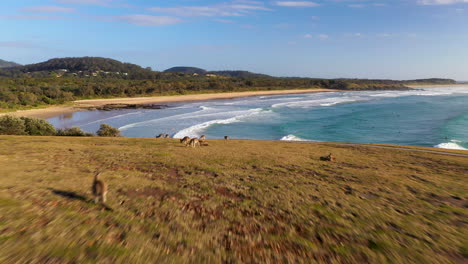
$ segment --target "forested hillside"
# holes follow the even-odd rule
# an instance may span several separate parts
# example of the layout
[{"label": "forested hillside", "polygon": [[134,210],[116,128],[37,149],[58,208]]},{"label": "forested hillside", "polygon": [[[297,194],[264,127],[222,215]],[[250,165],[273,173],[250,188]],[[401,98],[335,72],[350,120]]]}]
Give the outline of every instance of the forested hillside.
[{"label": "forested hillside", "polygon": [[6,68],[19,66],[21,65],[14,62],[8,61],[7,61],[0,59],[0,68]]}]

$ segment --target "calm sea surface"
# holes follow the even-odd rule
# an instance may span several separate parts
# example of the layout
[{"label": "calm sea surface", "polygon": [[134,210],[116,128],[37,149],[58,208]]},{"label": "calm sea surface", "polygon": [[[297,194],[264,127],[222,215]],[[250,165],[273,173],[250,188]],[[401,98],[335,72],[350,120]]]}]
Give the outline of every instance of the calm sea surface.
[{"label": "calm sea surface", "polygon": [[57,128],[77,126],[89,132],[95,132],[101,123],[106,123],[119,128],[126,137],[152,137],[161,133],[167,133],[176,138],[205,135],[209,138],[223,138],[226,134],[232,138],[282,140],[304,140],[397,144],[458,149],[468,149],[468,86],[456,86],[452,87],[437,87],[411,91],[393,91],[341,92],[266,96],[177,104],[173,104],[167,109],[156,110],[148,109],[79,112],[48,119]]}]

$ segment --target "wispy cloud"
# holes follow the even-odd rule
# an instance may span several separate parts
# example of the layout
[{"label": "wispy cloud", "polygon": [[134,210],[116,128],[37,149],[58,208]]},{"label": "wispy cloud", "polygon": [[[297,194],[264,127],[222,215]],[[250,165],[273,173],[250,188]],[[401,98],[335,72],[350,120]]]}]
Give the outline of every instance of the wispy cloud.
[{"label": "wispy cloud", "polygon": [[316,7],[320,5],[320,4],[314,2],[308,1],[277,1],[273,3],[276,4],[274,5],[285,7]]},{"label": "wispy cloud", "polygon": [[468,0],[418,0],[418,3],[421,5],[448,5],[460,3],[468,3]]},{"label": "wispy cloud", "polygon": [[55,0],[55,2],[65,4],[75,4],[92,5],[106,5],[110,4],[113,0]]},{"label": "wispy cloud", "polygon": [[180,19],[175,17],[161,16],[143,15],[139,14],[136,14],[132,15],[125,15],[113,17],[111,20],[123,22],[130,24],[142,26],[160,26],[176,24],[180,23],[183,21]]},{"label": "wispy cloud", "polygon": [[367,6],[363,4],[362,4],[349,4],[348,7],[353,8],[363,8]]},{"label": "wispy cloud", "polygon": [[57,6],[30,6],[32,7],[27,7],[20,10],[24,12],[39,13],[70,13],[75,11],[75,9],[74,8],[70,8]]},{"label": "wispy cloud", "polygon": [[187,6],[165,7],[152,7],[148,9],[154,12],[172,14],[172,15],[190,17],[212,17],[235,16],[244,16],[252,12],[257,11],[272,11],[261,2],[253,1],[243,1],[240,0],[236,1],[232,1],[228,3],[219,4],[215,5],[199,6]]},{"label": "wispy cloud", "polygon": [[9,48],[27,48],[25,49],[33,48],[37,48],[40,47],[35,44],[30,42],[20,41],[0,41],[0,47]]},{"label": "wispy cloud", "polygon": [[317,37],[321,40],[325,40],[329,38],[329,36],[325,34],[319,34]]},{"label": "wispy cloud", "polygon": [[218,22],[223,23],[227,23],[227,24],[231,23],[235,23],[235,21],[227,19],[214,19],[212,20]]},{"label": "wispy cloud", "polygon": [[0,19],[15,19],[34,20],[57,20],[72,19],[71,17],[61,16],[55,16],[37,15],[15,15],[13,16],[0,16]]},{"label": "wispy cloud", "polygon": [[343,35],[346,37],[352,37],[361,38],[365,36],[364,34],[360,33],[347,33]]}]

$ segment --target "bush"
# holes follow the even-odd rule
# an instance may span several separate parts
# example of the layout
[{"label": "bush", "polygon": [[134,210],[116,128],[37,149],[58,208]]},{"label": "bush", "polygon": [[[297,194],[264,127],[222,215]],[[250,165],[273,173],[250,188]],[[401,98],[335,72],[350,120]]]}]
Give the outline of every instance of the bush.
[{"label": "bush", "polygon": [[101,124],[100,129],[95,133],[99,136],[104,137],[117,137],[121,136],[120,132],[117,128],[113,128],[112,126],[105,124]]},{"label": "bush", "polygon": [[73,128],[58,129],[56,135],[59,136],[87,136],[85,137],[95,136],[91,133],[89,133],[82,130],[78,127],[71,127]]},{"label": "bush", "polygon": [[26,134],[36,136],[54,136],[56,133],[56,129],[47,121],[42,119],[25,117],[21,117],[20,119],[24,121],[25,129]]},{"label": "bush", "polygon": [[24,120],[20,118],[12,116],[7,115],[5,116],[1,116],[0,119],[0,134],[5,135],[26,135],[26,128]]}]

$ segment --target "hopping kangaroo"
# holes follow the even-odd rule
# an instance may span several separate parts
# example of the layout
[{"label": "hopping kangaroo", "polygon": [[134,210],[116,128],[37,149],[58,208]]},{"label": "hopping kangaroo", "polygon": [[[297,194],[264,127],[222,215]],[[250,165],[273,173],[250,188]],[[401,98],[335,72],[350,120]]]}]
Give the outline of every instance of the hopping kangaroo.
[{"label": "hopping kangaroo", "polygon": [[95,203],[101,202],[103,205],[106,201],[106,197],[108,188],[107,189],[107,184],[100,180],[99,177],[101,173],[99,172],[95,174],[94,179],[92,186],[92,195],[93,193]]},{"label": "hopping kangaroo", "polygon": [[191,139],[188,145],[189,145],[194,148],[195,147],[198,145],[199,146],[200,146],[200,142],[199,139],[195,138]]},{"label": "hopping kangaroo", "polygon": [[190,137],[186,136],[184,138],[180,139],[180,143],[187,145],[189,143],[190,139]]},{"label": "hopping kangaroo", "polygon": [[320,157],[320,160],[325,161],[332,161],[332,162],[336,161],[336,157],[334,156],[330,153],[328,156],[324,156]]}]

